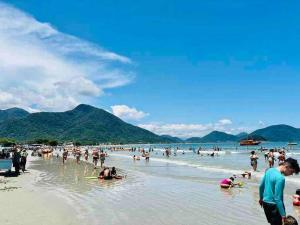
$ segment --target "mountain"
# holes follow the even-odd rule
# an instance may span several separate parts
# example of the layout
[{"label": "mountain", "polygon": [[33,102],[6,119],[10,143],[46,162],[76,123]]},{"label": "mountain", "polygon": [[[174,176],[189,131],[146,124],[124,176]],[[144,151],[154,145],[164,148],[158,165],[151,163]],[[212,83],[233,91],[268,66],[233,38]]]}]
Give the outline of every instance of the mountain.
[{"label": "mountain", "polygon": [[209,143],[216,142],[224,142],[233,141],[237,141],[240,139],[234,135],[233,135],[218,131],[214,131],[201,138],[199,137],[193,137],[185,140],[185,142],[190,143],[206,143],[211,142]]},{"label": "mountain", "polygon": [[184,141],[187,143],[201,143],[202,142],[200,137],[192,137],[187,139]]},{"label": "mountain", "polygon": [[177,137],[175,137],[168,135],[161,135],[161,137],[162,137],[169,140],[170,142],[175,143],[182,143],[185,142],[181,139]]},{"label": "mountain", "polygon": [[240,133],[236,135],[235,136],[241,139],[246,138],[247,138],[248,134],[249,133],[243,132]]},{"label": "mountain", "polygon": [[279,125],[274,125],[261,129],[256,130],[252,133],[248,134],[244,132],[237,135],[231,135],[223,132],[215,131],[214,131],[207,135],[201,138],[199,137],[193,137],[186,140],[186,142],[191,143],[217,142],[236,141],[238,141],[246,139],[251,139],[259,141],[272,141],[276,142],[280,141],[285,142],[300,141],[300,129],[296,128],[293,127],[288,125],[281,124]]},{"label": "mountain", "polygon": [[0,110],[0,123],[7,120],[17,119],[24,118],[30,114],[30,113],[22,109],[18,108],[12,108],[10,109],[4,110]]},{"label": "mountain", "polygon": [[72,110],[64,112],[42,112],[30,114],[23,118],[11,120],[6,120],[0,123],[0,137],[13,138],[19,141],[27,141],[39,139],[52,139],[60,141],[77,141],[83,143],[135,143],[153,143],[170,142],[169,139],[159,136],[149,131],[125,122],[104,110],[87,105],[81,104]]},{"label": "mountain", "polygon": [[230,134],[228,134],[224,132],[214,131],[201,138],[201,142],[225,142],[232,141],[236,141],[239,139],[235,136]]},{"label": "mountain", "polygon": [[292,141],[300,141],[300,129],[296,128],[293,127],[288,125],[281,124],[279,125],[274,125],[261,129],[255,131],[250,134],[250,136],[257,135],[262,137],[269,141],[287,141],[285,142]]}]

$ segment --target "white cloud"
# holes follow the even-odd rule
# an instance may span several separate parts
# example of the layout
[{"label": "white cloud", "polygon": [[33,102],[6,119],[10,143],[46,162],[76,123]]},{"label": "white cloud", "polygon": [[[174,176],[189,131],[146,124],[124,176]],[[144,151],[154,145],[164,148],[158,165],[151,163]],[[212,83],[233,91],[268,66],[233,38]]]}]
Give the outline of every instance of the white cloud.
[{"label": "white cloud", "polygon": [[179,138],[198,137],[203,136],[203,135],[208,133],[213,130],[213,125],[211,124],[201,125],[203,124],[163,124],[153,123],[151,124],[139,124],[138,126],[145,129],[149,130],[155,133],[160,135],[167,134],[172,136],[181,137]]},{"label": "white cloud", "polygon": [[222,119],[217,122],[221,125],[231,125],[232,123],[233,122],[229,119]]},{"label": "white cloud", "polygon": [[238,127],[230,126],[233,124],[231,120],[227,119],[222,119],[214,123],[200,124],[163,124],[159,123],[139,124],[138,126],[151,131],[157,134],[161,135],[166,134],[182,138],[197,137],[201,137],[215,130],[224,132],[232,134],[236,134],[244,131],[248,131],[249,130],[245,127]]},{"label": "white cloud", "polygon": [[[82,102],[87,102],[101,95],[105,89],[118,87],[128,84],[133,79],[133,74],[125,70],[123,66],[131,63],[130,59],[112,52],[107,51],[96,45],[70,35],[60,32],[48,23],[41,23],[31,16],[19,10],[8,4],[0,3],[0,95],[0,108],[6,108],[16,106],[22,107],[26,109],[52,110],[62,111],[70,108]],[[122,64],[122,70],[118,68],[118,64]]]},{"label": "white cloud", "polygon": [[135,108],[131,108],[126,105],[113,105],[115,106],[111,106],[112,112],[114,115],[125,120],[139,120],[149,115],[149,114],[142,111],[139,111]]}]

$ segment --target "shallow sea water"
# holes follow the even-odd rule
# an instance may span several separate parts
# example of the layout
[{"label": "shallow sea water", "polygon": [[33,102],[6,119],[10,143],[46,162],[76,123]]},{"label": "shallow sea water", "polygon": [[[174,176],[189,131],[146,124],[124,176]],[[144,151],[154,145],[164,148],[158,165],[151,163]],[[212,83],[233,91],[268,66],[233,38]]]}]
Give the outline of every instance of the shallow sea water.
[{"label": "shallow sea water", "polygon": [[[85,224],[118,224],[143,225],[164,224],[168,225],[217,224],[223,225],[242,224],[256,225],[261,224],[267,224],[262,210],[258,204],[258,188],[259,180],[267,166],[264,161],[263,154],[260,154],[259,165],[260,172],[253,174],[253,178],[249,180],[242,178],[238,179],[246,184],[241,188],[233,188],[229,190],[220,189],[218,183],[222,179],[249,169],[249,153],[251,149],[236,149],[235,146],[216,157],[212,157],[205,155],[201,156],[189,151],[189,145],[181,147],[182,151],[177,151],[177,156],[166,157],[162,155],[163,147],[159,145],[151,155],[150,162],[132,160],[132,154],[140,155],[138,152],[109,152],[105,162],[105,166],[117,166],[119,174],[126,175],[125,179],[109,181],[88,179],[84,177],[98,175],[99,169],[95,170],[90,163],[82,162],[78,164],[70,158],[63,166],[61,158],[52,157],[46,159],[33,162],[32,169],[36,169],[42,172],[36,183],[37,188],[62,198],[73,208],[74,215],[65,215],[76,217]],[[299,177],[288,178],[286,183],[285,200],[288,214],[291,214],[299,219],[298,209],[292,206],[291,197],[300,182]],[[289,153],[298,159],[298,151],[297,149]]]}]

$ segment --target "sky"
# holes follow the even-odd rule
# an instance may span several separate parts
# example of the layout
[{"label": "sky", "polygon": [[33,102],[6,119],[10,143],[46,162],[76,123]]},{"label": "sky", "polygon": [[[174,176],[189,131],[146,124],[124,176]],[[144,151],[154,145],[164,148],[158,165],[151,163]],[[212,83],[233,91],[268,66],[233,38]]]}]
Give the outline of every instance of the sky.
[{"label": "sky", "polygon": [[65,1],[53,0],[44,1],[36,0],[0,0],[0,108],[21,107],[31,112],[44,111],[63,111],[71,109],[81,103],[90,104],[108,111],[128,122],[150,130],[158,134],[168,134],[184,138],[204,135],[214,130],[236,134],[243,131],[249,131],[275,124],[288,124],[300,128],[299,110],[300,88],[300,16],[299,12],[300,2],[295,0],[285,1],[238,0],[182,1],[161,1],[97,0]]}]

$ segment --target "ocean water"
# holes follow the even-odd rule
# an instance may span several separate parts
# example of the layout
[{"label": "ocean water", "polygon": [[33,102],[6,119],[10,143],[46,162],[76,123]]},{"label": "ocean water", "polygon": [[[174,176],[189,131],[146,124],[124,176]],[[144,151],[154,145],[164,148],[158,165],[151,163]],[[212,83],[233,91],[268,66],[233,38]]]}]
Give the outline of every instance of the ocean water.
[{"label": "ocean water", "polygon": [[[244,188],[233,188],[229,190],[220,189],[218,184],[220,180],[229,176],[251,170],[249,155],[250,151],[261,147],[240,147],[233,143],[212,144],[154,145],[136,145],[123,147],[142,147],[146,150],[150,147],[155,149],[151,154],[150,161],[146,162],[142,157],[140,161],[133,161],[131,156],[141,154],[137,152],[120,151],[112,152],[108,151],[109,156],[105,162],[105,166],[117,166],[119,174],[126,175],[125,179],[109,181],[89,180],[84,177],[98,175],[99,169],[94,170],[90,162],[82,162],[78,164],[70,158],[64,166],[60,158],[54,157],[33,162],[32,168],[43,171],[36,183],[36,187],[63,198],[74,210],[74,215],[65,216],[75,216],[85,224],[130,224],[134,225],[141,224],[176,224],[180,225],[199,224],[250,224],[267,224],[262,210],[258,204],[258,188],[259,180],[267,167],[263,154],[259,152],[258,170],[251,179],[239,178],[238,180],[244,182]],[[288,213],[298,218],[299,212],[298,208],[292,206],[291,196],[300,185],[300,180],[298,176],[288,177],[286,184],[285,200]],[[205,153],[199,155],[188,149],[193,148],[197,150],[200,146],[209,152],[215,145],[223,149],[213,158]],[[163,155],[164,147],[178,148],[176,156],[172,155],[168,158]],[[287,152],[289,156],[299,159],[300,155],[300,150],[295,146]],[[286,143],[264,143],[263,147],[269,148],[280,147],[286,147]]]}]

